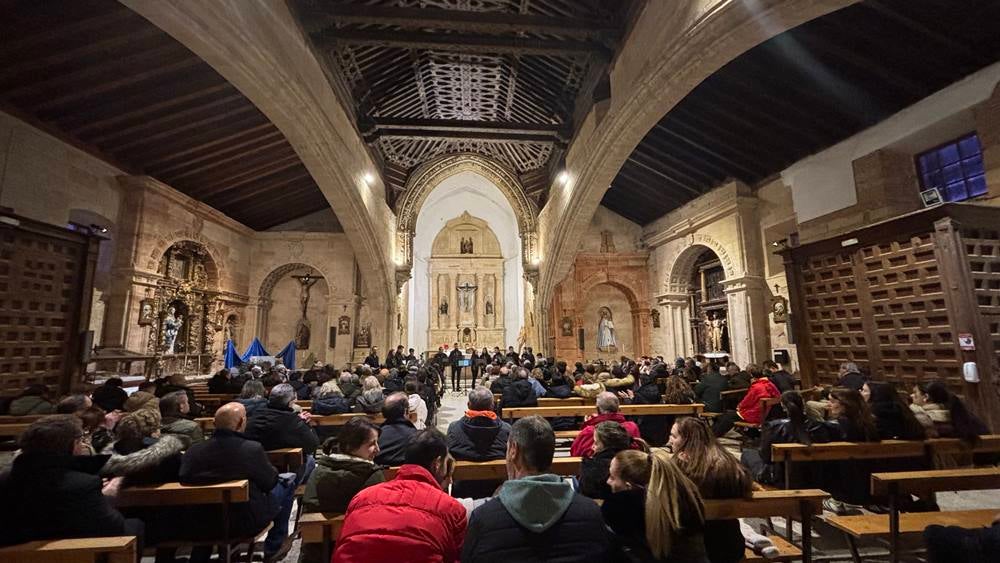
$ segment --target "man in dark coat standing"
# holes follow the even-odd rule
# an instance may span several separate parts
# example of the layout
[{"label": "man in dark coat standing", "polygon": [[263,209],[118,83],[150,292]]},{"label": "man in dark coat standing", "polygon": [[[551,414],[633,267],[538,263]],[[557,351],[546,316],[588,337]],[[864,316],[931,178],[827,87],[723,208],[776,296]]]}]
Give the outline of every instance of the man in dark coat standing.
[{"label": "man in dark coat standing", "polygon": [[378,443],[380,452],[375,459],[376,464],[391,466],[399,466],[404,462],[406,448],[411,436],[418,432],[409,418],[408,396],[401,391],[390,395],[386,398],[383,406],[382,413],[385,420],[381,427],[381,432]]},{"label": "man in dark coat standing", "polygon": [[504,482],[495,497],[473,511],[470,518],[461,556],[462,563],[474,563],[478,561],[562,561],[598,562],[610,560],[610,543],[599,508],[593,501],[576,493],[562,477],[549,473],[555,449],[554,433],[546,420],[537,415],[518,420],[511,428],[506,457],[507,472],[512,478]]},{"label": "man in dark coat standing", "polygon": [[381,366],[380,361],[378,355],[378,351],[377,347],[372,347],[368,356],[364,359],[364,364],[370,367],[373,371],[377,371]]},{"label": "man in dark coat standing", "polygon": [[[247,424],[245,409],[240,403],[233,402],[221,406],[215,414],[213,434],[209,440],[192,446],[183,456],[179,479],[182,484],[203,485],[245,479],[249,481],[249,502],[236,504],[230,510],[230,537],[244,537],[256,534],[272,521],[272,526],[264,543],[265,561],[278,560],[287,553],[292,544],[287,530],[297,482],[295,473],[279,474],[271,464],[264,448],[259,442],[250,439],[243,433]],[[201,534],[213,528],[218,519],[192,516]],[[191,560],[207,560],[212,548],[194,547]],[[214,530],[210,534],[218,536]]]},{"label": "man in dark coat standing", "polygon": [[[466,415],[451,423],[448,428],[447,435],[449,451],[456,460],[481,462],[501,459],[505,457],[510,425],[497,417],[493,409],[493,394],[486,387],[476,387],[469,392]],[[501,482],[481,481],[457,481],[453,483],[452,494],[457,498],[482,498],[490,496]]]},{"label": "man in dark coat standing", "polygon": [[109,502],[104,492],[112,496],[123,479],[117,477],[105,487],[98,473],[109,456],[85,456],[81,420],[73,415],[52,415],[33,422],[20,436],[21,454],[16,457],[9,472],[0,478],[0,545],[11,545],[34,540],[46,539],[135,535],[142,541],[143,522],[124,518]]},{"label": "man in dark coat standing", "polygon": [[456,391],[460,390],[460,383],[462,367],[460,366],[460,362],[464,359],[464,355],[459,348],[459,345],[456,341],[448,357],[451,371],[452,390]]}]

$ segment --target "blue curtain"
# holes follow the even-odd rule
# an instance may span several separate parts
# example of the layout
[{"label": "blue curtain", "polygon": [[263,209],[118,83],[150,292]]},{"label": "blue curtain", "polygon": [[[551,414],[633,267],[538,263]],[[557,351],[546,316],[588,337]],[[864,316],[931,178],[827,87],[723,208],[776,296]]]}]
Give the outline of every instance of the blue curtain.
[{"label": "blue curtain", "polygon": [[255,337],[246,352],[241,356],[241,360],[246,363],[252,356],[267,356],[269,355],[265,350],[257,337]]},{"label": "blue curtain", "polygon": [[241,364],[242,362],[240,357],[232,340],[227,340],[224,353],[224,358],[225,366],[227,369]]},{"label": "blue curtain", "polygon": [[292,370],[296,369],[295,361],[296,347],[294,340],[288,343],[276,356],[277,358],[281,358],[287,369]]}]

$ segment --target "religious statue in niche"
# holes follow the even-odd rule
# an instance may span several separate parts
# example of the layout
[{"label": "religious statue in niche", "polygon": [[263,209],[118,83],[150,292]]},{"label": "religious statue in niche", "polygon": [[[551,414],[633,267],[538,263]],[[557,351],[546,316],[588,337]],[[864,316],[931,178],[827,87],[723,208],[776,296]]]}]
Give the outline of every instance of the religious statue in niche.
[{"label": "religious statue in niche", "polygon": [[457,286],[459,294],[460,305],[463,312],[470,313],[472,312],[474,301],[475,303],[475,293],[478,286],[472,284],[468,282],[465,282]]},{"label": "religious statue in niche", "polygon": [[340,335],[350,335],[350,316],[344,315],[339,317],[338,322],[338,326],[337,333]]},{"label": "religious statue in niche", "polygon": [[657,308],[653,308],[651,312],[652,328],[660,328],[660,313]]},{"label": "religious statue in niche", "polygon": [[775,287],[774,296],[772,300],[772,319],[775,324],[785,323],[787,321],[788,309],[788,303],[787,299],[779,294],[780,286],[776,284]]},{"label": "religious statue in niche", "polygon": [[611,231],[606,230],[601,232],[601,247],[600,252],[605,253],[612,253],[616,252],[616,249],[614,241],[613,234]]},{"label": "religious statue in niche", "polygon": [[449,311],[449,307],[447,299],[442,299],[442,300],[439,306],[439,314],[443,315],[447,315]]},{"label": "religious statue in niche", "polygon": [[236,315],[231,315],[226,318],[224,330],[225,330],[225,340],[230,340],[236,343],[236,333],[238,326],[238,321]]},{"label": "religious statue in niche", "polygon": [[599,351],[604,352],[613,353],[617,352],[617,339],[611,310],[607,307],[601,307],[599,310],[599,318],[597,330],[597,346]]},{"label": "religious statue in niche", "polygon": [[360,327],[355,337],[355,341],[354,348],[371,348],[371,327],[369,322],[364,323],[359,323]]},{"label": "religious statue in niche", "polygon": [[460,254],[474,254],[473,241],[472,237],[462,237],[460,241]]},{"label": "religious statue in niche", "polygon": [[164,331],[164,340],[165,354],[171,355],[176,353],[177,349],[177,340],[180,330],[183,325],[183,316],[176,312],[175,306],[169,306],[163,323]]},{"label": "religious statue in niche", "polygon": [[485,314],[488,315],[493,315],[494,313],[494,306],[492,300],[488,297],[485,302]]},{"label": "religious statue in niche", "polygon": [[311,324],[307,316],[307,311],[310,298],[310,289],[319,280],[308,273],[300,276],[293,276],[300,284],[300,306],[301,316],[297,323],[295,336],[294,340],[297,348],[304,350],[309,348],[311,333]]},{"label": "religious statue in niche", "polygon": [[720,352],[725,351],[723,346],[724,332],[726,325],[726,321],[719,313],[706,313],[703,323],[705,332],[705,343],[710,352]]},{"label": "religious statue in niche", "polygon": [[567,316],[563,316],[560,321],[561,333],[562,337],[573,337],[573,323],[571,317]]}]

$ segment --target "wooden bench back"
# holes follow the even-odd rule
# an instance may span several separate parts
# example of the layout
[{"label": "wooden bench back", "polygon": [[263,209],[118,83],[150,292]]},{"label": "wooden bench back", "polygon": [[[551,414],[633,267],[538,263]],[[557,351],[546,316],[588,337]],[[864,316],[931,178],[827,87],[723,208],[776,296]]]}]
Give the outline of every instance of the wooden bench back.
[{"label": "wooden bench back", "polygon": [[305,513],[300,516],[298,523],[303,543],[321,543],[325,541],[335,542],[338,538],[344,522],[344,515],[332,513]]},{"label": "wooden bench back", "polygon": [[[472,480],[507,480],[506,462],[502,459],[483,462],[457,461],[453,477],[455,481]],[[578,474],[582,458],[578,457],[562,457],[553,459],[549,473],[566,476]],[[385,479],[389,480],[395,477],[398,467],[392,467],[385,470]]]},{"label": "wooden bench back", "polygon": [[120,507],[198,505],[203,504],[223,504],[243,502],[249,502],[249,481],[244,479],[209,485],[191,486],[175,482],[153,485],[128,487],[121,490],[117,499],[116,505]]},{"label": "wooden bench back", "polygon": [[924,494],[945,491],[988,490],[1000,488],[1000,467],[914,471],[883,473],[872,473],[871,478],[871,490],[873,495],[904,494]]},{"label": "wooden bench back", "polygon": [[17,438],[30,426],[31,422],[20,422],[18,423],[8,423],[0,424],[0,438]]},{"label": "wooden bench back", "polygon": [[[536,415],[546,418],[563,417],[582,417],[596,413],[595,408],[589,405],[582,406],[528,407],[513,407],[504,409],[503,414],[504,418],[516,419]],[[620,405],[619,412],[623,415],[627,416],[648,415],[698,415],[705,406],[701,404],[645,404],[641,405]]]},{"label": "wooden bench back", "polygon": [[12,546],[0,548],[0,561],[20,563],[134,563],[137,555],[137,545],[135,536],[117,536],[111,537],[40,540]]},{"label": "wooden bench back", "polygon": [[0,418],[0,424],[11,424],[30,423],[50,415],[25,415],[21,416],[3,415]]},{"label": "wooden bench back", "polygon": [[831,495],[824,491],[816,489],[796,490],[754,491],[750,499],[716,499],[704,501],[705,513],[706,520],[725,520],[739,518],[764,518],[774,516],[786,517],[791,516],[807,517],[822,514],[822,502]]},{"label": "wooden bench back", "polygon": [[936,438],[925,440],[930,454],[954,455],[958,454],[979,453],[1000,453],[1000,435],[996,434],[990,435],[982,435],[979,440],[973,445],[963,440],[955,438]]},{"label": "wooden bench back", "polygon": [[[312,416],[309,423],[314,426],[321,426],[325,427],[332,426],[344,426],[350,419],[361,417],[367,417],[375,424],[382,424],[386,420],[380,415],[370,415],[363,413],[347,413],[343,414],[320,416]],[[214,418],[208,417],[202,417],[194,419],[201,427],[203,431],[207,433],[214,430]]]},{"label": "wooden bench back", "polygon": [[295,472],[303,463],[303,452],[302,448],[281,448],[283,449],[268,450],[267,454],[271,464],[281,472]]},{"label": "wooden bench back", "polygon": [[856,443],[848,442],[836,442],[813,444],[808,446],[801,444],[772,444],[772,458],[774,462],[785,461],[796,462],[891,458],[920,457],[925,454],[925,446],[923,441],[886,440],[879,442]]}]

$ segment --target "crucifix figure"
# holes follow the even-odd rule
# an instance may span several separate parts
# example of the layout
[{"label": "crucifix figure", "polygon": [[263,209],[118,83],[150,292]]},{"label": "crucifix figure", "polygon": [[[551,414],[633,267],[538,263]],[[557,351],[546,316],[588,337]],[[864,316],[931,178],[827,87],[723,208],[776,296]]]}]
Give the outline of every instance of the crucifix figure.
[{"label": "crucifix figure", "polygon": [[295,344],[298,349],[308,349],[310,338],[310,323],[307,317],[307,311],[310,295],[310,289],[320,279],[307,274],[293,277],[300,282],[300,297],[301,317],[297,324],[295,336]]},{"label": "crucifix figure", "polygon": [[461,308],[463,312],[472,312],[473,305],[475,298],[475,292],[478,286],[472,284],[468,282],[463,283],[458,285],[457,288],[459,292],[459,299]]}]

